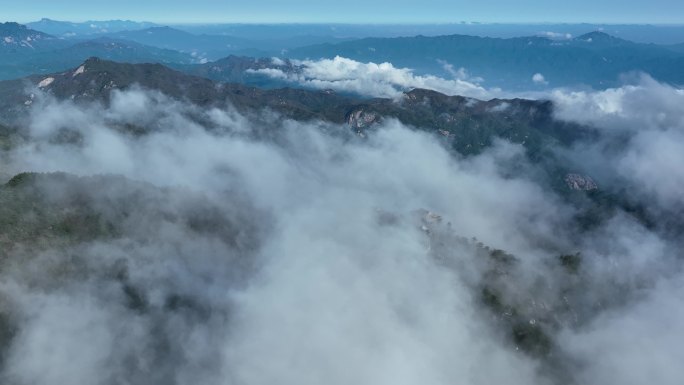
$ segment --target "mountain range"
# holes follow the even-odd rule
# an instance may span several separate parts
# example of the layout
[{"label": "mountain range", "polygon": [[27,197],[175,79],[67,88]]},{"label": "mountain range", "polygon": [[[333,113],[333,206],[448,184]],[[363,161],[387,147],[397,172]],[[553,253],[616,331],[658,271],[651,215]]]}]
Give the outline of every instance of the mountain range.
[{"label": "mountain range", "polygon": [[153,27],[145,29],[124,31],[106,35],[113,38],[131,41],[146,45],[179,51],[183,52],[192,53],[201,60],[202,58],[217,59],[236,52],[245,53],[259,53],[258,44],[250,40],[228,36],[210,35],[196,35],[169,27]]},{"label": "mountain range", "polygon": [[[550,102],[519,99],[482,101],[460,96],[447,96],[434,91],[418,89],[407,92],[399,104],[394,99],[378,98],[371,99],[339,94],[330,90],[316,91],[290,88],[264,89],[233,83],[225,83],[183,73],[158,64],[129,64],[90,58],[79,66],[68,71],[47,75],[35,75],[27,78],[0,82],[0,117],[19,116],[32,105],[33,88],[63,100],[108,102],[113,90],[124,90],[136,86],[158,91],[177,100],[185,100],[204,107],[231,105],[246,113],[267,107],[286,117],[299,120],[319,119],[340,124],[346,123],[360,134],[385,118],[395,118],[409,125],[438,133],[458,151],[465,154],[477,153],[491,144],[495,137],[502,137],[525,146],[534,154],[552,143],[569,143],[589,133],[579,128],[567,129],[568,123],[552,119],[552,106]],[[235,63],[245,63],[237,57]],[[254,66],[260,62],[251,62]]]},{"label": "mountain range", "polygon": [[[341,56],[364,62],[389,62],[421,73],[454,76],[454,68],[465,68],[477,83],[517,89],[586,85],[601,89],[617,84],[622,73],[646,70],[660,82],[684,84],[684,50],[682,46],[633,43],[599,31],[562,40],[536,36],[507,39],[458,35],[375,38],[309,45],[279,48],[284,40],[258,43],[241,37],[195,34],[172,28],[129,22],[77,23],[70,27],[45,19],[31,26],[53,30],[54,36],[14,23],[0,25],[1,44],[0,83],[0,156],[13,160],[0,167],[0,272],[24,271],[23,278],[43,296],[78,278],[94,284],[72,288],[75,293],[105,293],[102,303],[113,303],[118,314],[133,314],[132,320],[149,317],[150,330],[168,328],[152,336],[151,360],[140,365],[139,383],[149,383],[149,367],[186,358],[187,341],[169,325],[183,324],[180,313],[203,322],[222,310],[231,321],[233,307],[217,307],[230,285],[251,285],[250,274],[287,271],[288,264],[265,270],[261,244],[276,231],[288,242],[271,244],[281,262],[293,242],[298,264],[310,265],[333,249],[368,238],[368,244],[349,265],[372,265],[385,250],[375,248],[385,236],[392,242],[418,233],[414,256],[391,253],[391,260],[404,259],[412,276],[417,272],[416,255],[426,254],[438,269],[449,269],[466,282],[466,303],[485,313],[477,322],[493,325],[512,350],[536,360],[561,383],[573,383],[578,363],[563,356],[563,333],[626,304],[620,272],[602,275],[578,250],[621,256],[629,254],[609,231],[623,232],[625,238],[661,231],[679,242],[684,232],[679,213],[648,208],[654,203],[618,184],[592,180],[585,164],[566,154],[611,136],[604,149],[629,145],[629,132],[608,133],[588,124],[558,119],[554,101],[516,98],[477,99],[420,88],[407,89],[395,97],[376,98],[328,89],[313,90],[254,71],[274,69],[291,75],[303,72],[308,60]],[[22,301],[0,299],[0,367],[13,355],[31,326],[15,308]],[[29,172],[51,168],[57,158],[76,171],[86,162],[78,153],[92,153],[123,176],[96,174],[102,169],[83,167],[82,175]],[[457,216],[482,216],[455,225],[428,209],[408,207],[418,194],[427,202],[452,207]],[[205,255],[211,256],[184,293],[182,280],[156,273],[168,266],[181,277],[199,265]],[[402,323],[422,322],[403,301],[389,298]],[[470,236],[470,224],[496,236],[504,246],[490,247]],[[347,203],[379,192],[384,194],[346,216]],[[393,272],[380,265],[380,278],[367,275],[375,292]],[[545,255],[514,255],[502,249],[509,246],[521,250],[544,250]],[[353,236],[354,228],[367,222],[380,231]],[[157,383],[175,382],[176,371],[163,369]],[[334,265],[323,280],[335,280],[343,265]],[[317,242],[339,230],[341,242]],[[134,353],[120,360],[125,368],[136,362]],[[150,271],[140,270],[149,254],[154,258]],[[407,190],[385,206],[384,200],[399,190]],[[482,211],[470,211],[470,207],[492,201]],[[509,235],[531,233],[519,243]],[[200,350],[205,352],[209,338],[199,340]],[[351,160],[358,162],[340,171],[337,167]],[[283,180],[285,188],[270,183],[270,178]],[[447,291],[459,282],[449,275]],[[625,242],[639,254],[647,249]],[[508,220],[520,233],[504,229]],[[343,292],[352,289],[343,275]],[[210,301],[194,292],[211,292]],[[352,293],[344,309],[359,298]],[[438,293],[428,278],[430,296]],[[332,220],[332,231],[319,224]],[[298,199],[278,201],[290,193]],[[406,172],[402,167],[426,164]],[[436,319],[444,316],[439,302]],[[298,255],[313,246],[313,254]],[[533,262],[543,268],[528,271]],[[247,52],[259,57],[232,55]],[[498,225],[499,216],[511,216]],[[661,242],[655,248],[670,251]]]},{"label": "mountain range", "polygon": [[[309,36],[268,40],[255,40],[224,35],[194,34],[170,27],[148,26],[144,23],[133,24],[123,22],[116,25],[120,28],[136,26],[136,29],[113,32],[100,32],[94,40],[92,36],[85,40],[60,38],[13,23],[2,24],[0,31],[3,39],[0,45],[5,59],[0,65],[0,79],[10,79],[37,73],[50,73],[75,66],[90,56],[126,62],[155,62],[168,64],[187,73],[208,76],[215,80],[230,81],[253,80],[255,76],[236,73],[246,65],[226,57],[233,55],[260,57],[280,57],[284,59],[319,59],[340,56],[363,62],[390,62],[396,67],[412,68],[416,73],[452,77],[454,69],[462,68],[482,85],[513,90],[524,90],[536,88],[586,86],[602,89],[622,84],[622,75],[632,72],[645,72],[660,81],[672,84],[684,84],[684,50],[681,45],[662,45],[635,43],[600,32],[593,32],[570,39],[556,39],[536,36],[505,39],[459,35],[402,37],[394,38],[368,38],[355,40]],[[262,77],[254,84],[269,85],[268,81]],[[52,23],[44,19],[37,27]],[[207,67],[221,71],[208,71]],[[326,43],[309,45],[321,41]]]},{"label": "mountain range", "polygon": [[12,22],[0,23],[0,51],[3,55],[5,60],[13,55],[29,52],[34,52],[46,50],[54,50],[63,47],[67,44],[62,40],[48,34],[34,30],[20,24]]},{"label": "mountain range", "polygon": [[541,73],[551,86],[570,86],[582,84],[598,88],[606,88],[620,84],[620,75],[632,71],[647,72],[661,81],[676,84],[684,84],[684,55],[675,48],[650,44],[640,44],[617,38],[601,32],[593,32],[568,40],[555,40],[543,37],[525,37],[505,39],[458,35],[431,37],[422,36],[395,38],[370,38],[335,44],[326,44],[299,48],[288,51],[288,57],[303,59],[330,58],[340,56],[364,62],[390,62],[396,66],[412,68],[421,73],[449,75],[444,67],[446,63],[456,68],[465,68],[475,77],[484,78],[483,84],[492,87],[501,87],[513,89],[528,89],[533,86],[533,75]]},{"label": "mountain range", "polygon": [[117,32],[149,28],[157,26],[157,24],[148,22],[139,22],[127,20],[90,21],[78,22],[73,22],[53,20],[48,18],[44,18],[38,21],[27,23],[26,26],[32,29],[56,36],[68,38],[75,37],[87,37],[91,36]]},{"label": "mountain range", "polygon": [[[19,127],[33,107],[41,101],[42,95],[78,103],[97,103],[108,105],[114,92],[140,88],[157,92],[179,101],[188,102],[203,109],[233,107],[239,112],[257,119],[264,110],[275,112],[281,117],[298,121],[321,121],[347,126],[357,137],[366,137],[382,122],[395,119],[404,124],[432,134],[454,151],[465,156],[478,154],[490,147],[500,138],[524,146],[528,159],[542,166],[548,186],[569,197],[585,196],[585,191],[577,195],[576,183],[570,183],[566,176],[576,169],[576,165],[556,156],[552,148],[561,147],[570,148],[575,142],[591,140],[598,134],[592,128],[555,119],[553,102],[541,100],[511,99],[480,100],[458,96],[448,96],[431,90],[417,89],[406,92],[400,100],[385,98],[369,98],[339,94],[331,90],[318,91],[292,88],[263,89],[236,83],[226,83],[186,74],[158,64],[140,64],[120,63],[93,58],[68,71],[47,75],[35,75],[27,78],[0,82],[0,124],[5,126],[0,140],[7,146],[22,140]],[[591,199],[579,205],[594,213],[587,219],[578,214],[578,220],[588,226],[617,205],[628,205],[624,199],[601,191],[587,191]],[[127,123],[121,130],[138,135],[151,132],[155,128],[146,123]],[[206,124],[200,116],[192,118]]]}]

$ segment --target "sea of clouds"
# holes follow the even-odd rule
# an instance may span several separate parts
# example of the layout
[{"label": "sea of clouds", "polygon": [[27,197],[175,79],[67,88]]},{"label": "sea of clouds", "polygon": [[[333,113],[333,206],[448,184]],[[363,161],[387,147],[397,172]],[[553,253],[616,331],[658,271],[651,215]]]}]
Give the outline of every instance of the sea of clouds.
[{"label": "sea of clouds", "polygon": [[[581,232],[573,223],[577,208],[538,178],[537,165],[524,160],[524,147],[501,141],[480,155],[465,157],[454,153],[432,135],[388,119],[362,139],[342,125],[287,120],[266,111],[247,117],[228,107],[203,110],[148,90],[114,91],[110,105],[84,105],[40,96],[23,128],[24,142],[6,154],[5,172],[64,172],[91,179],[73,185],[47,181],[41,188],[56,199],[77,189],[106,217],[123,201],[133,208],[120,235],[32,253],[18,249],[0,263],[0,305],[18,329],[3,354],[1,381],[8,384],[352,384],[546,384],[561,383],[680,384],[684,375],[679,364],[684,358],[684,277],[681,273],[681,240],[666,226],[648,226],[621,209],[590,232]],[[602,134],[598,141],[555,150],[594,177],[606,191],[624,190],[654,215],[679,217],[683,207],[684,91],[643,77],[634,84],[602,91],[556,89],[546,95],[556,103],[556,117],[596,127]],[[583,262],[573,296],[576,318],[548,331],[554,340],[553,357],[534,357],[519,350],[481,302],[480,285],[488,279],[476,250],[449,233],[515,254],[520,265],[508,284],[510,300],[540,299],[565,301],[562,282],[548,279],[541,293],[535,279],[559,276],[547,261],[560,253],[582,252]],[[423,87],[485,99],[495,93],[465,79],[418,76],[388,64],[360,63],[340,58],[307,63],[303,74],[266,73],[316,88],[331,88],[374,96],[396,97],[405,88]],[[129,123],[151,128],[146,134],[133,135],[120,128]],[[441,223],[426,223],[425,211],[440,215]],[[124,176],[126,182],[110,182],[111,175]],[[212,218],[198,228],[192,220]],[[141,302],[131,307],[131,290]],[[62,141],[65,131],[78,141]]]}]

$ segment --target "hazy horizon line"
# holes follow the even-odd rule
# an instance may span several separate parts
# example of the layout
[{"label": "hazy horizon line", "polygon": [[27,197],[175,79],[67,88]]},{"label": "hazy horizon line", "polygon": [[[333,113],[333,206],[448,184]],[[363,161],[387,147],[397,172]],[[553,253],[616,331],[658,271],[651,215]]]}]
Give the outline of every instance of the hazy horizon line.
[{"label": "hazy horizon line", "polygon": [[140,20],[116,18],[112,19],[86,19],[70,20],[45,17],[38,19],[25,20],[13,19],[4,19],[2,23],[13,22],[21,24],[35,23],[45,20],[70,23],[105,22],[121,21],[125,22],[146,23],[165,25],[337,25],[360,26],[408,26],[473,25],[518,25],[522,26],[529,25],[577,25],[622,26],[644,26],[667,27],[684,27],[684,23],[650,22],[599,22],[577,21],[554,22],[552,21],[522,21],[518,22],[506,21],[438,21],[434,22],[420,21],[391,21],[371,22],[363,23],[359,22],[321,21],[168,21]]}]

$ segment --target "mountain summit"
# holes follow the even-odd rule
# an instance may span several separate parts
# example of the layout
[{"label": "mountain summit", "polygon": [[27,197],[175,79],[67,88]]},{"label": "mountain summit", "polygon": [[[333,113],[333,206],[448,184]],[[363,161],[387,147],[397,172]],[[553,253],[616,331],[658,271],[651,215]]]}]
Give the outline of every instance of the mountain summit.
[{"label": "mountain summit", "polygon": [[45,48],[48,42],[56,40],[56,38],[48,34],[31,29],[23,25],[13,22],[8,22],[4,23],[0,23],[0,52],[32,51]]},{"label": "mountain summit", "polygon": [[635,43],[616,37],[601,31],[594,31],[579,36],[572,40],[580,42],[599,43],[605,45],[626,45],[635,44]]}]

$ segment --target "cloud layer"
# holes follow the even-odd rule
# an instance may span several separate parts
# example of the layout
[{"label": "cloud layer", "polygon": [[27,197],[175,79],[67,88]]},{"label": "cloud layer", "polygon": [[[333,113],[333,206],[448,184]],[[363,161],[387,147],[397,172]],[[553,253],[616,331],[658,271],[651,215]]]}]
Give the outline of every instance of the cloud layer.
[{"label": "cloud layer", "polygon": [[[319,122],[294,122],[266,113],[249,119],[230,109],[201,110],[148,90],[115,91],[109,107],[39,99],[23,134],[28,140],[9,154],[9,171],[63,171],[88,178],[76,183],[46,182],[41,192],[57,202],[75,194],[107,217],[126,218],[120,234],[112,239],[98,239],[30,253],[15,250],[0,266],[0,303],[21,326],[7,349],[1,379],[7,383],[178,384],[316,384],[325,383],[427,384],[470,383],[547,384],[574,380],[589,384],[655,382],[674,385],[682,380],[675,364],[684,353],[678,308],[684,295],[680,275],[681,243],[619,208],[590,232],[579,231],[574,221],[578,208],[550,188],[535,165],[525,161],[523,147],[500,141],[481,155],[464,158],[445,149],[437,138],[388,119],[362,139],[345,127]],[[681,173],[670,161],[681,147],[682,114],[676,106],[682,91],[645,80],[639,84],[601,93],[558,91],[553,96],[559,105],[557,116],[600,127],[602,141],[582,144],[565,155],[599,176],[618,171],[622,183],[659,209],[682,202],[676,193]],[[392,96],[406,87],[444,85],[443,79],[419,77],[390,65],[361,64],[338,58],[318,66],[313,62],[295,81],[311,82],[311,86]],[[493,312],[482,304],[483,283],[502,290],[502,300],[516,304],[526,326],[543,322],[552,340],[551,357],[526,354],[508,336],[507,309]],[[518,262],[504,271],[489,268],[483,245],[514,253]],[[550,263],[557,254],[582,252],[580,272],[569,275]],[[481,88],[455,79],[449,86],[479,93]],[[142,136],[126,130],[131,124],[148,128]],[[110,173],[127,177],[110,183]]]},{"label": "cloud layer", "polygon": [[390,63],[364,63],[338,56],[332,59],[293,61],[295,65],[300,66],[301,71],[289,72],[275,68],[257,69],[250,72],[265,75],[276,79],[289,81],[307,87],[319,89],[330,89],[370,96],[394,98],[400,96],[402,92],[415,88],[423,88],[435,90],[450,95],[460,95],[477,98],[488,98],[499,90],[487,90],[477,83],[478,79],[471,79],[463,69],[456,70],[446,62],[445,67],[452,73],[454,79],[446,79],[431,75],[417,75],[407,68],[396,68]]}]

